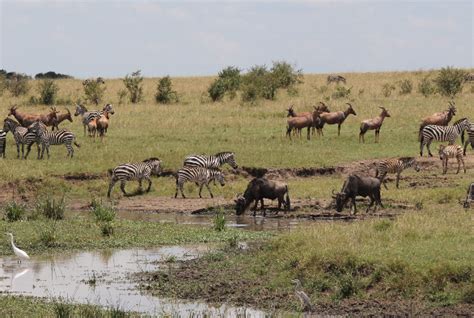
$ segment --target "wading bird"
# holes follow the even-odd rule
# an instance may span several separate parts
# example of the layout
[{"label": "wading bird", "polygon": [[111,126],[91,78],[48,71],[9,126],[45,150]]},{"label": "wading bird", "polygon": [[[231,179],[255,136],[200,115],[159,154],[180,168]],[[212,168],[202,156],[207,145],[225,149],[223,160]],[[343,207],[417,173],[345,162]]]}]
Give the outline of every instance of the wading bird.
[{"label": "wading bird", "polygon": [[20,259],[19,262],[21,262],[21,260],[26,260],[30,259],[30,258],[26,252],[20,249],[15,246],[14,241],[13,234],[11,233],[5,233],[10,236],[12,249],[13,249],[14,254]]},{"label": "wading bird", "polygon": [[308,311],[312,311],[313,307],[311,303],[311,301],[309,297],[305,292],[301,290],[303,288],[299,279],[295,279],[291,281],[295,284],[295,294],[300,301],[304,312]]}]

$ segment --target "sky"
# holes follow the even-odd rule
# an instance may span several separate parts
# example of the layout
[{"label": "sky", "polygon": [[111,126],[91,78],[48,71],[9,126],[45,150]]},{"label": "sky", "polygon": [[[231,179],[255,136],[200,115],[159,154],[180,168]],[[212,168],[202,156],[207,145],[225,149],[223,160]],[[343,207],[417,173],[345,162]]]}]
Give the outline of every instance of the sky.
[{"label": "sky", "polygon": [[386,0],[372,1],[352,0],[336,1],[147,1],[143,0],[113,1],[84,0],[80,1],[0,0],[0,68],[32,75],[40,72],[55,71],[81,78],[96,77],[120,77],[139,69],[146,76],[191,76],[212,75],[227,66],[237,66],[244,71],[254,65],[271,65],[273,61],[286,60],[307,73],[395,71],[429,69],[451,66],[473,68],[473,30],[474,0],[456,1],[397,1]]}]

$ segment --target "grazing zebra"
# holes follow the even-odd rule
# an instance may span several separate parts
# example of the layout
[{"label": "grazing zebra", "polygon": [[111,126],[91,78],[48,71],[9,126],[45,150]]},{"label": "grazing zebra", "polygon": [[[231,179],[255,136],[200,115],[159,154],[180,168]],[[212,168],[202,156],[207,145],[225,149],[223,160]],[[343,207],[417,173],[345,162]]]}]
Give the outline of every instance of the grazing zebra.
[{"label": "grazing zebra", "polygon": [[396,158],[383,160],[376,163],[376,173],[375,177],[379,178],[382,183],[386,189],[388,189],[384,181],[384,179],[387,173],[397,173],[396,182],[396,187],[399,188],[399,181],[402,171],[408,168],[413,167],[416,172],[421,171],[417,161],[414,157],[399,157],[401,158]]},{"label": "grazing zebra", "polygon": [[468,144],[470,144],[472,149],[474,149],[474,124],[471,124],[469,128],[467,130],[468,139],[466,140],[464,144],[463,154],[465,157]]},{"label": "grazing zebra", "polygon": [[0,130],[0,157],[6,158],[5,157],[6,143],[6,136],[8,131],[2,130]]},{"label": "grazing zebra", "polygon": [[205,155],[191,155],[185,158],[183,166],[188,167],[202,167],[212,169],[217,169],[224,164],[227,163],[234,169],[239,168],[235,160],[235,154],[232,152],[221,152],[214,155],[209,156]]},{"label": "grazing zebra", "polygon": [[458,174],[460,170],[460,165],[462,162],[464,173],[466,173],[466,170],[463,158],[463,151],[462,146],[458,145],[440,145],[439,150],[440,161],[441,160],[442,160],[443,170],[443,174],[446,174],[448,166],[448,159],[451,158],[457,158],[458,168],[456,173]]},{"label": "grazing zebra", "polygon": [[36,134],[32,132],[28,132],[27,128],[20,126],[20,124],[14,120],[10,118],[6,118],[4,121],[4,125],[3,130],[6,131],[11,131],[13,135],[16,144],[17,150],[17,159],[20,158],[20,143],[21,145],[22,159],[26,159],[24,152],[24,146],[31,147],[32,144],[36,142],[37,146],[37,157],[39,160],[40,152],[39,142],[37,139]]},{"label": "grazing zebra", "polygon": [[[471,124],[467,118],[462,118],[457,121],[451,126],[428,125],[423,128],[422,131],[420,143],[420,156],[423,156],[423,149],[425,145],[428,151],[430,158],[432,155],[429,146],[433,140],[442,141],[448,141],[451,146],[455,141],[459,135],[469,128]],[[461,141],[464,142],[464,140]]]},{"label": "grazing zebra", "polygon": [[209,169],[201,167],[184,167],[177,171],[176,178],[176,187],[175,198],[177,197],[179,189],[183,198],[185,198],[183,191],[183,187],[184,183],[188,181],[195,182],[199,187],[199,197],[202,198],[201,194],[203,186],[206,186],[210,194],[211,198],[213,198],[213,195],[210,189],[209,184],[211,180],[217,180],[223,187],[225,184],[224,176],[222,172],[216,169]]},{"label": "grazing zebra", "polygon": [[[50,158],[49,149],[49,145],[58,145],[65,144],[68,152],[67,157],[73,157],[74,151],[72,144],[73,142],[77,147],[81,147],[75,140],[75,135],[71,132],[66,130],[62,130],[51,132],[47,131],[46,126],[39,121],[37,121],[28,127],[28,133],[33,132],[36,136],[37,140],[41,143],[42,147],[41,152],[40,159],[43,159],[45,149],[49,158]],[[25,159],[26,159],[29,153],[31,148],[31,143],[28,147],[27,152]]]},{"label": "grazing zebra", "polygon": [[121,181],[120,188],[124,195],[128,195],[125,190],[125,185],[126,181],[134,180],[138,180],[139,184],[139,192],[142,193],[142,183],[143,179],[148,180],[148,186],[146,192],[150,191],[152,183],[150,176],[153,174],[157,176],[160,174],[161,168],[161,162],[159,158],[153,157],[138,163],[128,163],[122,164],[108,171],[111,178],[107,194],[107,197],[110,197],[111,192],[116,182]]},{"label": "grazing zebra", "polygon": [[96,110],[98,111],[88,111],[86,107],[83,106],[78,104],[77,106],[76,104],[76,110],[74,116],[78,116],[81,115],[82,117],[82,121],[84,129],[84,136],[86,136],[86,128],[90,121],[100,118],[106,110],[109,114],[114,114],[114,112],[113,108],[111,104],[106,104],[102,110],[102,111]]}]

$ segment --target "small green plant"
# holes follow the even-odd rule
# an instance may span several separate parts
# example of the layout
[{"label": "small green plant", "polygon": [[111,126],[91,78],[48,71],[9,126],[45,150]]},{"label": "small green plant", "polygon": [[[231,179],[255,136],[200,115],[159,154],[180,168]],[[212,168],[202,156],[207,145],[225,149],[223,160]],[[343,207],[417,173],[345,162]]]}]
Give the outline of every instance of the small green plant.
[{"label": "small green plant", "polygon": [[399,82],[400,90],[400,94],[402,95],[406,95],[411,93],[413,88],[413,84],[412,81],[408,79],[405,79]]},{"label": "small green plant", "polygon": [[343,86],[337,86],[335,92],[333,92],[332,97],[332,98],[337,99],[342,98],[346,98],[350,96],[352,87],[350,88],[349,89]]},{"label": "small green plant", "polygon": [[114,207],[112,206],[108,206],[104,204],[100,201],[95,200],[94,198],[91,204],[91,210],[96,222],[111,222],[115,219],[116,215],[116,212]]},{"label": "small green plant", "polygon": [[456,95],[461,92],[466,78],[467,72],[461,69],[457,69],[452,67],[445,67],[447,68],[442,68],[438,75],[434,80],[434,82],[437,86],[437,90],[441,95],[446,96],[453,98]]},{"label": "small green plant", "polygon": [[121,105],[125,103],[128,93],[126,89],[121,89],[117,92],[118,100],[119,98],[118,103],[120,105]]},{"label": "small green plant", "polygon": [[36,213],[50,219],[56,220],[60,220],[64,219],[64,215],[66,207],[65,200],[64,196],[58,200],[49,196],[39,199],[36,204]]},{"label": "small green plant", "polygon": [[47,247],[55,247],[57,244],[56,225],[54,221],[53,223],[42,227],[39,231],[39,239],[42,245],[46,246]]},{"label": "small green plant", "polygon": [[109,310],[110,318],[126,318],[131,317],[131,314],[126,312],[126,311],[123,310],[118,306],[114,307],[113,307]]},{"label": "small green plant", "polygon": [[157,87],[157,92],[155,96],[155,99],[157,103],[165,104],[169,104],[178,101],[178,97],[177,92],[172,89],[172,82],[169,76],[165,76],[159,80]]},{"label": "small green plant", "polygon": [[106,89],[105,83],[102,78],[98,77],[100,78],[94,79],[88,79],[82,82],[86,101],[93,103],[97,105],[102,101],[103,96]]},{"label": "small green plant", "polygon": [[4,219],[8,221],[9,222],[13,222],[17,221],[22,220],[26,212],[26,207],[24,204],[18,203],[14,201],[10,201],[12,202],[7,203],[4,209],[5,212]]},{"label": "small green plant", "polygon": [[113,235],[114,233],[114,228],[112,222],[103,222],[100,226],[102,235],[107,237]]},{"label": "small green plant", "polygon": [[40,95],[39,100],[40,103],[46,105],[51,105],[55,104],[59,88],[55,81],[51,79],[43,79],[45,80],[41,80],[37,88],[38,91]]},{"label": "small green plant", "polygon": [[213,227],[215,231],[220,231],[218,232],[225,230],[226,220],[223,211],[219,210],[218,210],[213,220]]},{"label": "small green plant", "polygon": [[383,96],[388,98],[396,88],[393,84],[387,83],[385,83],[382,87],[382,92]]},{"label": "small green plant", "polygon": [[137,70],[137,71],[130,74],[131,75],[127,74],[123,80],[123,82],[129,94],[131,103],[138,103],[142,100],[143,96],[143,78],[141,75],[141,70]]},{"label": "small green plant", "polygon": [[74,316],[73,309],[73,305],[65,303],[60,300],[53,302],[53,304],[54,312],[56,317],[59,318],[69,318]]},{"label": "small green plant", "polygon": [[229,248],[234,249],[238,247],[238,237],[237,235],[233,235],[228,239],[227,244]]},{"label": "small green plant", "polygon": [[418,92],[424,96],[424,97],[428,97],[428,96],[433,94],[437,91],[436,90],[432,82],[429,78],[429,76],[427,76],[423,78],[418,85]]},{"label": "small green plant", "polygon": [[336,299],[345,299],[353,295],[357,292],[357,288],[355,280],[356,278],[351,275],[344,275],[339,279],[338,283],[338,287],[336,295],[335,294]]}]

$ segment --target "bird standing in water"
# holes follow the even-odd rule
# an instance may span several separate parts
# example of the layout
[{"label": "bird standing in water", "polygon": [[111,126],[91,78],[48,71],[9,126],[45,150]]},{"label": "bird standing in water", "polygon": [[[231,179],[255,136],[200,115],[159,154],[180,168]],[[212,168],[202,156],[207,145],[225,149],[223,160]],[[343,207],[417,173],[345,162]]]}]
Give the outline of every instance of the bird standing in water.
[{"label": "bird standing in water", "polygon": [[14,254],[19,258],[19,262],[21,262],[21,260],[26,260],[30,259],[30,258],[26,252],[20,249],[15,246],[14,241],[13,234],[11,233],[5,233],[10,236],[11,242],[11,244]]}]

